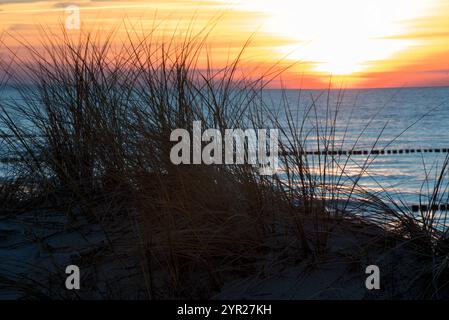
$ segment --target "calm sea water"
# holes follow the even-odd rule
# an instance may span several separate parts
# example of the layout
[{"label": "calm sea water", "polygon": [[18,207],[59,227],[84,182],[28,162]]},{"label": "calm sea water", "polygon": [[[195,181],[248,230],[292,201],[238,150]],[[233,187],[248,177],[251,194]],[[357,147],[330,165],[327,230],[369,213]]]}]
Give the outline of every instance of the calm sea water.
[{"label": "calm sea water", "polygon": [[[335,149],[346,150],[369,150],[373,147],[388,150],[449,148],[449,87],[433,88],[370,89],[335,91],[303,90],[289,90],[282,92],[278,90],[268,90],[265,98],[273,109],[288,105],[293,118],[299,125],[304,121],[304,132],[309,132],[310,136],[306,140],[307,150],[317,150],[316,127],[322,135],[326,133],[326,128],[335,128]],[[396,200],[404,201],[408,204],[419,204],[419,194],[427,194],[432,191],[436,176],[448,153],[404,153],[402,154],[369,155],[370,165],[359,183],[371,191],[380,191],[384,189]],[[368,156],[353,155],[347,163],[346,169],[347,179],[356,178]],[[347,157],[342,155],[335,160],[341,165],[346,163]],[[287,123],[281,113],[281,123]],[[311,156],[312,163],[315,156]]]},{"label": "calm sea water", "polygon": [[[332,91],[322,90],[266,90],[263,98],[273,111],[279,112],[281,123],[286,124],[283,111],[288,104],[295,122],[299,125],[304,121],[304,131],[310,134],[306,142],[309,150],[317,150],[316,132],[317,126],[322,134],[326,134],[326,128],[335,127],[335,148],[343,150],[360,150],[371,149],[375,143],[375,149],[422,149],[449,148],[449,87],[433,88],[370,89],[356,90]],[[431,190],[437,173],[447,154],[443,153],[419,153],[407,154],[399,154],[370,156],[370,164],[360,183],[369,190],[378,191],[384,188],[397,199],[412,204],[419,203],[419,194],[426,193]],[[368,156],[351,156],[346,167],[347,179],[356,178]],[[17,94],[8,89],[2,93],[3,99],[18,99]],[[335,160],[340,163],[346,163],[346,155]],[[333,121],[335,115],[336,122],[334,126]]]}]

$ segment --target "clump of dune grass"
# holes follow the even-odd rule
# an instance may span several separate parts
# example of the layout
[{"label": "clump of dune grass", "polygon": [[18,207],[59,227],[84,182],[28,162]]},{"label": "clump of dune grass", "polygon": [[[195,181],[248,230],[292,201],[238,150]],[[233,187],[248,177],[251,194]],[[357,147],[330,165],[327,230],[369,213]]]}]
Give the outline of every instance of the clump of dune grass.
[{"label": "clump of dune grass", "polygon": [[237,73],[239,56],[222,69],[211,68],[199,73],[196,65],[207,34],[188,35],[181,43],[154,40],[133,34],[133,40],[118,48],[112,45],[113,34],[98,39],[94,34],[85,34],[75,40],[64,31],[60,39],[44,34],[41,52],[27,45],[30,60],[24,61],[17,56],[18,68],[34,85],[18,88],[22,98],[22,103],[8,103],[2,107],[2,128],[8,152],[19,159],[14,165],[16,181],[26,181],[28,201],[65,212],[71,221],[83,219],[102,226],[111,244],[121,235],[110,231],[110,225],[122,220],[136,232],[129,254],[139,257],[138,269],[146,286],[143,293],[147,298],[200,297],[220,288],[226,276],[235,272],[247,273],[264,247],[264,242],[279,216],[274,215],[281,204],[273,187],[252,166],[174,166],[170,160],[170,133],[177,128],[191,129],[194,120],[199,120],[208,128],[244,128],[255,124],[256,118],[246,116],[259,105],[257,99],[263,82],[240,77]]},{"label": "clump of dune grass", "polygon": [[[320,255],[325,255],[335,223],[347,220],[356,221],[356,214],[347,203],[354,202],[373,213],[367,221],[386,228],[395,223],[400,230],[408,230],[408,237],[419,240],[414,228],[435,240],[432,215],[426,215],[423,223],[418,223],[359,185],[359,178],[366,173],[371,160],[366,160],[355,177],[347,178],[345,168],[351,158],[340,155],[335,135],[338,107],[327,106],[328,114],[323,124],[316,120],[313,132],[306,131],[304,123],[312,118],[317,106],[313,103],[300,118],[294,116],[290,105],[279,106],[285,121],[262,100],[263,88],[274,75],[272,68],[255,80],[238,70],[245,48],[223,68],[214,68],[209,60],[205,69],[199,67],[199,60],[207,56],[204,48],[210,29],[206,28],[198,33],[186,32],[181,40],[176,34],[171,40],[157,38],[156,30],[144,35],[130,32],[126,41],[117,46],[113,34],[83,33],[75,39],[64,31],[58,36],[43,33],[40,49],[22,42],[29,55],[14,57],[17,73],[29,80],[33,85],[17,87],[21,101],[1,103],[0,120],[4,152],[17,158],[12,167],[10,184],[4,184],[1,194],[17,203],[27,203],[25,208],[8,205],[17,212],[44,208],[53,212],[64,212],[70,225],[86,221],[86,226],[100,226],[106,238],[111,258],[122,264],[123,253],[134,262],[130,272],[140,280],[129,283],[134,297],[155,299],[168,298],[207,298],[220,289],[228,279],[259,272],[269,252],[280,251],[300,260],[316,261]],[[281,131],[280,145],[282,172],[271,177],[261,176],[256,167],[237,165],[174,165],[170,160],[170,134],[175,129],[183,128],[191,132],[193,121],[202,121],[203,127],[223,130],[230,128],[277,128]],[[81,298],[67,294],[62,287],[53,291],[37,290],[30,284],[21,284],[24,296],[38,297]],[[305,154],[312,133],[320,152],[316,157]],[[101,256],[91,252],[81,257],[81,264],[94,264]],[[10,287],[19,281],[9,278]],[[441,247],[439,239],[432,248]],[[112,290],[105,296],[116,297]]]},{"label": "clump of dune grass", "polygon": [[[449,252],[448,231],[449,233],[447,211],[443,208],[447,206],[449,196],[448,191],[448,173],[449,156],[446,156],[441,164],[431,169],[424,167],[426,174],[426,179],[423,181],[420,196],[419,209],[418,213],[414,212],[407,204],[390,199],[391,207],[395,209],[390,209],[396,218],[395,231],[407,240],[418,260],[416,268],[411,268],[410,273],[413,273],[413,280],[408,287],[418,286],[422,289],[419,298],[436,299],[441,299],[447,297],[449,280],[449,270],[448,262]],[[434,173],[434,177],[429,176]]]}]

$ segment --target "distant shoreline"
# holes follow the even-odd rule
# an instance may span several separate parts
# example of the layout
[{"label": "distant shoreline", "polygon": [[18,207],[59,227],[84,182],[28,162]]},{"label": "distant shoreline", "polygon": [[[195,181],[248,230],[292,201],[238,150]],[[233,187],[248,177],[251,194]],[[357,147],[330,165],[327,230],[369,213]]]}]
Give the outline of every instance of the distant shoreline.
[{"label": "distant shoreline", "polygon": [[[420,89],[449,89],[449,83],[444,85],[432,85],[414,86],[410,86],[378,87],[331,87],[331,88],[324,86],[321,88],[306,87],[288,88],[267,87],[263,88],[263,91],[316,91],[325,91],[329,90],[334,91],[342,91],[340,90],[349,91],[374,90],[397,90]],[[0,91],[7,89],[14,89],[19,86],[32,87],[36,85],[29,83],[9,83],[0,87]]]}]

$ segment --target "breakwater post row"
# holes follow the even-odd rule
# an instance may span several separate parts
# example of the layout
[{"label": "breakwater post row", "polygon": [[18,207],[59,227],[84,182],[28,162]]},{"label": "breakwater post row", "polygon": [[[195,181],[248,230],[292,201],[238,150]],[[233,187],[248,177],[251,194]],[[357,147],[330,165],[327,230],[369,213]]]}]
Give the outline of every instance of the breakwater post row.
[{"label": "breakwater post row", "polygon": [[[299,154],[304,155],[394,155],[405,154],[428,153],[449,153],[449,148],[431,148],[429,149],[384,149],[362,150],[334,150],[312,151],[300,151]],[[291,155],[296,154],[293,152],[281,152],[281,155]]]}]

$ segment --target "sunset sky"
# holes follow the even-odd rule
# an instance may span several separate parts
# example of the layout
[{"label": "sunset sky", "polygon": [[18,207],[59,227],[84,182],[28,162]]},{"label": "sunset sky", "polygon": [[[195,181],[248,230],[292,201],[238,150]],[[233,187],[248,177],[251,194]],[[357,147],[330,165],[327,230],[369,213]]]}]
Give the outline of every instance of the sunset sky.
[{"label": "sunset sky", "polygon": [[[251,43],[243,58],[243,66],[267,66],[279,63],[286,65],[296,62],[282,77],[283,84],[288,87],[316,88],[326,86],[331,76],[349,87],[387,87],[449,85],[449,0],[236,0],[206,0],[202,1],[174,0],[125,1],[107,0],[60,1],[0,0],[0,33],[5,45],[20,51],[20,46],[17,42],[18,37],[37,45],[39,37],[39,25],[56,32],[67,18],[66,8],[71,4],[79,6],[81,29],[98,28],[106,30],[119,26],[118,34],[123,33],[132,26],[137,29],[150,30],[157,24],[161,36],[172,35],[175,29],[182,33],[192,21],[198,30],[212,21],[219,19],[207,44],[215,64],[224,64],[230,56],[237,53],[252,35]],[[6,48],[0,48],[2,56],[8,55]]]}]

